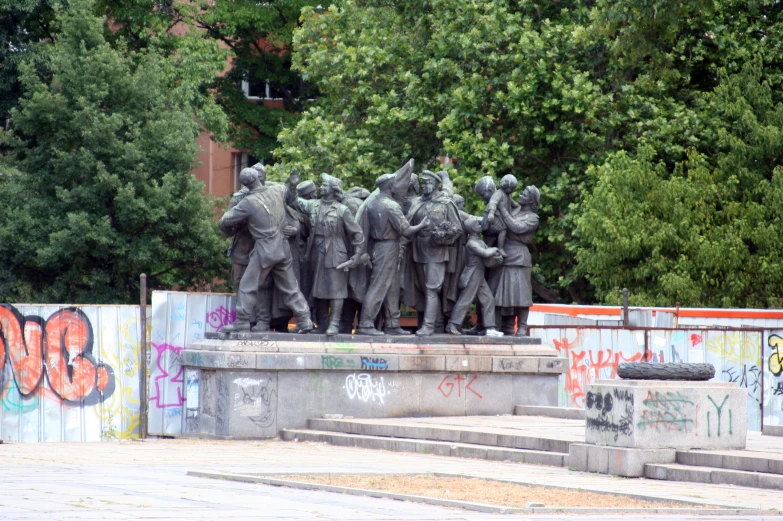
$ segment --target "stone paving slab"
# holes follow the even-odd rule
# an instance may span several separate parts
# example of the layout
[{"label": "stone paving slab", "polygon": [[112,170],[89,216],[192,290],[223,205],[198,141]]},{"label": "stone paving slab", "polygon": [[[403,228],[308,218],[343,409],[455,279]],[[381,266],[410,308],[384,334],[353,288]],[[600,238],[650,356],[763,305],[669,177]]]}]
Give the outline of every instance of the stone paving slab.
[{"label": "stone paving slab", "polygon": [[[221,482],[185,476],[187,471],[197,469],[223,472],[256,474],[271,472],[409,473],[414,472],[445,473],[487,478],[501,478],[525,484],[578,488],[600,492],[636,494],[648,497],[714,504],[731,508],[779,508],[780,492],[715,484],[691,484],[641,479],[625,479],[571,471],[561,468],[339,447],[319,444],[272,441],[257,442],[182,440],[155,440],[140,442],[4,444],[0,450],[0,520],[28,519],[36,521],[87,518],[97,511],[107,519],[191,519],[195,521],[253,519],[355,519],[446,520],[531,519],[527,515],[502,517],[382,499],[349,497],[323,492],[290,490],[260,485]],[[101,509],[77,507],[80,498],[100,499],[99,492],[103,497],[128,496],[123,504],[106,503]],[[45,505],[36,511],[32,505]]]}]

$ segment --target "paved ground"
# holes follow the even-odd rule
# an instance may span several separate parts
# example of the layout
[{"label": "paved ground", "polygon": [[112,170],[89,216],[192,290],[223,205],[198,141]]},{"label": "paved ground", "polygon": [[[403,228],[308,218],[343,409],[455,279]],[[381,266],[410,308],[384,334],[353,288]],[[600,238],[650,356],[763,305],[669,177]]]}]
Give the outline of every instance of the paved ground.
[{"label": "paved ground", "polygon": [[[725,505],[767,509],[781,507],[779,491],[751,489],[722,485],[700,485],[648,480],[632,480],[573,472],[559,468],[366,450],[307,443],[170,440],[155,440],[142,442],[102,443],[0,444],[0,520],[122,519],[255,520],[288,519],[412,520],[435,519],[472,521],[526,519],[531,517],[479,514],[418,504],[204,479],[184,475],[189,470],[207,470],[240,473],[280,472],[445,472],[487,477],[503,477],[521,482],[555,486],[565,485],[599,491],[620,492]],[[584,519],[608,519],[604,515]]]}]

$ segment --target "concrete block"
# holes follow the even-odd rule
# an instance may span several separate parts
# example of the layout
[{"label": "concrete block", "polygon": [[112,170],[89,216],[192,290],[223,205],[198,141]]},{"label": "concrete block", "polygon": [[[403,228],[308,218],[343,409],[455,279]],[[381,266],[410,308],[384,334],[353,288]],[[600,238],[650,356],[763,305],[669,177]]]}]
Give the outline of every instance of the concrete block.
[{"label": "concrete block", "polygon": [[466,379],[464,374],[456,373],[420,373],[421,383],[421,391],[419,404],[420,410],[419,415],[443,416],[460,415],[466,415],[465,392]]},{"label": "concrete block", "polygon": [[677,465],[673,465],[668,468],[666,479],[672,481],[684,481],[702,483],[712,483],[713,481],[712,477],[713,471],[708,469],[681,467]]},{"label": "concrete block", "polygon": [[473,373],[478,372],[492,372],[492,358],[485,356],[472,356],[467,354],[464,356],[457,356],[449,355],[445,356],[445,370],[449,372],[469,372]]},{"label": "concrete block", "polygon": [[522,416],[539,416],[564,419],[583,420],[585,419],[585,413],[584,409],[564,407],[536,406],[528,406],[516,405],[514,414]]},{"label": "concrete block", "polygon": [[515,405],[557,406],[558,400],[558,375],[524,374],[515,374],[511,375],[513,384],[512,391],[512,398],[514,406]]},{"label": "concrete block", "polygon": [[463,443],[491,446],[497,446],[498,436],[497,434],[490,432],[482,432],[478,430],[473,431],[469,430],[460,431],[459,441]]},{"label": "concrete block", "polygon": [[512,394],[513,383],[511,375],[495,374],[476,374],[466,373],[464,382],[465,410],[465,415],[489,415],[512,414],[514,405]]},{"label": "concrete block", "polygon": [[373,353],[359,354],[327,353],[320,355],[305,355],[305,368],[312,370],[360,371],[364,372],[387,371],[395,371],[399,369],[398,357],[392,355],[380,356]]},{"label": "concrete block", "polygon": [[668,470],[666,466],[660,465],[649,464],[644,466],[644,476],[650,479],[667,480]]},{"label": "concrete block", "polygon": [[445,356],[431,355],[399,355],[398,362],[400,371],[445,371]]},{"label": "concrete block", "polygon": [[541,373],[562,374],[568,371],[568,363],[566,358],[551,358],[543,357],[539,359],[539,363],[538,372]]},{"label": "concrete block", "polygon": [[729,469],[753,472],[769,472],[769,461],[767,458],[759,457],[752,457],[728,455],[724,455],[722,459],[722,463],[721,467],[724,469]]},{"label": "concrete block", "polygon": [[422,354],[421,347],[415,344],[395,343],[371,342],[372,353],[381,355],[390,354]]},{"label": "concrete block", "polygon": [[484,352],[504,354],[506,353],[510,354],[513,352],[511,344],[500,344],[496,345],[490,344],[484,344],[466,343],[464,345],[464,349],[469,352]]},{"label": "concrete block", "polygon": [[648,464],[657,464],[674,463],[676,459],[675,449],[637,449],[629,448],[607,447],[608,474],[626,477],[639,477],[644,476],[644,467]]},{"label": "concrete block", "polygon": [[762,435],[777,436],[783,436],[783,425],[765,425],[762,430]]},{"label": "concrete block", "polygon": [[327,353],[355,354],[362,353],[372,353],[372,348],[370,343],[335,342],[326,342],[322,344],[324,346]]},{"label": "concrete block", "polygon": [[227,407],[230,426],[229,434],[233,436],[264,437],[276,437],[278,432],[277,417],[278,405],[277,372],[260,372],[256,371],[248,372],[231,371],[224,373],[228,380],[229,390]]},{"label": "concrete block", "polygon": [[568,458],[568,467],[578,471],[587,471],[588,445],[581,443],[571,443],[569,447]]},{"label": "concrete block", "polygon": [[735,383],[723,382],[708,382],[605,380],[588,385],[585,399],[586,421],[586,442],[621,447],[644,448],[705,449],[709,450],[740,449],[745,447],[747,431],[747,392]]},{"label": "concrete block", "polygon": [[324,344],[319,342],[293,341],[277,341],[276,344],[278,351],[282,353],[288,352],[301,353],[322,353],[326,352],[326,348]]},{"label": "concrete block", "polygon": [[685,451],[677,450],[677,463],[684,465],[723,468],[723,455],[721,454],[710,453],[701,451]]},{"label": "concrete block", "polygon": [[754,488],[758,488],[759,479],[759,474],[756,473],[716,469],[711,472],[711,482],[717,484],[729,484]]},{"label": "concrete block", "polygon": [[779,475],[769,474],[759,474],[758,479],[758,487],[768,489],[783,490],[783,476]]},{"label": "concrete block", "polygon": [[299,353],[256,353],[256,369],[267,371],[290,370],[304,370],[306,367],[306,358],[314,355],[307,355]]},{"label": "concrete block", "polygon": [[769,468],[768,472],[775,474],[783,475],[783,459],[771,458],[768,461],[768,468]]},{"label": "concrete block", "polygon": [[639,477],[645,475],[645,465],[654,464],[673,463],[676,457],[674,449],[639,449],[610,447],[579,443],[571,443],[569,447],[568,460],[568,465],[576,470],[629,477]]},{"label": "concrete block", "polygon": [[225,355],[225,367],[229,369],[256,369],[256,353],[245,353],[227,352]]},{"label": "concrete block", "polygon": [[539,359],[537,357],[517,356],[504,357],[496,356],[492,358],[492,371],[501,373],[525,373],[534,374],[538,372]]}]

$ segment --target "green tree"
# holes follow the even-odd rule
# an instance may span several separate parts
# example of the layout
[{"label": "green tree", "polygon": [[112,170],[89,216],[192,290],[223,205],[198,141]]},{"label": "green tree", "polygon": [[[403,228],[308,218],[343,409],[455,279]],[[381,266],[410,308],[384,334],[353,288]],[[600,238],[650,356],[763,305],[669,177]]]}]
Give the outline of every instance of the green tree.
[{"label": "green tree", "polygon": [[715,129],[716,141],[709,155],[692,146],[685,159],[670,165],[658,158],[650,146],[642,146],[636,154],[616,153],[604,164],[591,170],[595,186],[578,221],[578,228],[583,245],[578,254],[579,268],[595,286],[602,301],[619,303],[621,287],[629,287],[632,303],[640,305],[671,305],[678,301],[683,305],[721,307],[780,307],[783,284],[783,244],[779,239],[783,230],[783,103],[774,99],[773,89],[765,77],[762,61],[759,56],[736,74],[719,73],[717,88],[706,96],[706,106],[701,116]]},{"label": "green tree", "polygon": [[197,155],[198,116],[219,119],[220,113],[203,98],[199,74],[214,78],[224,65],[215,55],[189,54],[186,46],[164,57],[155,48],[129,52],[120,38],[111,45],[106,39],[106,18],[93,16],[90,0],[73,0],[58,18],[60,30],[50,50],[49,75],[41,76],[30,63],[21,65],[22,99],[12,113],[12,129],[4,138],[17,171],[0,184],[1,209],[0,214],[0,301],[32,298],[40,302],[109,303],[137,301],[137,280],[141,271],[150,274],[152,287],[189,287],[225,275],[225,241],[217,232],[212,208],[202,194],[203,186],[190,173]]},{"label": "green tree", "polygon": [[535,2],[439,0],[423,3],[355,1],[323,13],[306,8],[301,29],[295,32],[294,66],[322,93],[317,102],[280,135],[279,159],[312,175],[322,171],[335,171],[350,184],[371,186],[377,176],[397,168],[406,157],[414,157],[420,166],[436,167],[439,156],[451,156],[459,161],[453,176],[457,189],[468,199],[468,209],[476,211],[478,204],[472,188],[479,176],[515,174],[522,184],[542,186],[542,211],[548,216],[539,233],[537,259],[544,279],[579,298],[581,282],[572,277],[573,258],[566,246],[571,239],[572,206],[585,188],[584,168],[606,144],[601,122],[612,101],[590,76],[591,65],[600,58],[601,45],[593,44],[585,28],[590,12],[578,2]]}]

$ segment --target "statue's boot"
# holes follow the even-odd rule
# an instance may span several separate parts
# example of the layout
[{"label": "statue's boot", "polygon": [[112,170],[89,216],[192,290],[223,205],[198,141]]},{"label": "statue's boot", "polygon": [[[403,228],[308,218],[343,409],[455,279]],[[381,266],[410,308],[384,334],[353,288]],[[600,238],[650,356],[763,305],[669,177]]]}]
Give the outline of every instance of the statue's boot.
[{"label": "statue's boot", "polygon": [[300,334],[308,333],[313,330],[314,326],[312,321],[310,317],[309,311],[305,311],[305,312],[297,316],[297,328]]},{"label": "statue's boot", "polygon": [[253,332],[260,333],[272,331],[271,330],[269,323],[259,322],[250,329],[252,333]]},{"label": "statue's boot", "polygon": [[398,326],[396,327],[390,327],[384,328],[384,333],[387,335],[398,336],[402,336],[411,335],[411,333],[410,332],[405,330]]},{"label": "statue's boot", "polygon": [[220,331],[228,333],[235,332],[248,331],[251,329],[251,325],[249,321],[236,320],[234,323],[224,326]]},{"label": "statue's boot", "polygon": [[416,333],[417,336],[430,336],[434,333],[435,327],[435,322],[437,318],[440,301],[437,291],[428,289],[427,292],[427,296],[425,304],[425,311],[422,325]]},{"label": "statue's boot", "polygon": [[516,313],[517,325],[517,329],[516,336],[521,337],[527,337],[527,323],[529,315],[529,307],[521,307],[515,309]]},{"label": "statue's boot", "polygon": [[462,335],[462,333],[458,325],[454,323],[450,322],[446,325],[445,332],[446,334],[455,335]]},{"label": "statue's boot", "polygon": [[329,325],[325,333],[328,336],[333,336],[339,333],[340,322],[340,318],[342,311],[344,299],[331,299],[331,305],[330,314]]}]

